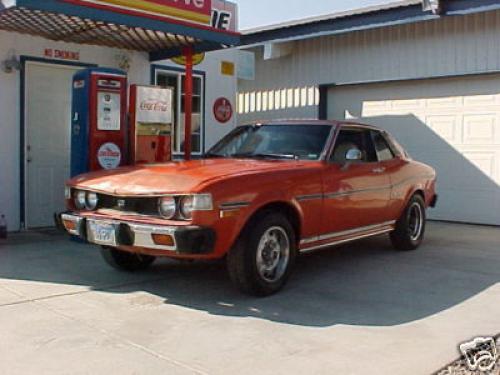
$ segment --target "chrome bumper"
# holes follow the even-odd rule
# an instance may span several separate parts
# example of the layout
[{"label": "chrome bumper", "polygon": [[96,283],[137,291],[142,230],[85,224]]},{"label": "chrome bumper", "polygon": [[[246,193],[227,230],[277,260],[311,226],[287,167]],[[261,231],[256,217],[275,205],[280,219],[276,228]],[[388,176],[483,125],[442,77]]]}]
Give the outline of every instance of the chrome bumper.
[{"label": "chrome bumper", "polygon": [[[76,236],[90,243],[100,245],[137,247],[162,251],[189,254],[208,254],[213,251],[215,243],[215,233],[212,229],[193,226],[163,226],[140,224],[111,219],[95,218],[86,218],[74,213],[63,213],[56,216],[56,222],[57,226],[66,231],[71,235]],[[90,226],[97,223],[111,226],[114,228],[115,236],[112,243],[104,243],[95,239]],[[173,240],[173,246],[160,245],[156,244],[153,239],[153,235],[164,235],[171,236]],[[74,224],[74,228],[67,228],[64,222],[70,222]]]}]

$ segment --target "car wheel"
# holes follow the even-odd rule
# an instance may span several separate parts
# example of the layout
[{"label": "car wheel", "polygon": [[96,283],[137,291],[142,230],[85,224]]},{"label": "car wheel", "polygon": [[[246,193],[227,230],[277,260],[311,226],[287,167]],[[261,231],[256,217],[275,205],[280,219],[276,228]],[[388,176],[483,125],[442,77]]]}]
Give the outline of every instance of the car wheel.
[{"label": "car wheel", "polygon": [[227,265],[229,274],[232,281],[241,292],[255,296],[266,296],[271,295],[281,290],[288,280],[291,271],[295,263],[297,249],[295,233],[291,224],[281,213],[267,212],[251,222],[243,232],[236,244],[227,256]]},{"label": "car wheel", "polygon": [[115,248],[109,247],[101,247],[101,254],[107,264],[114,268],[118,270],[124,271],[131,272],[141,271],[147,269],[154,262],[156,258],[152,256],[131,253],[119,250]]},{"label": "car wheel", "polygon": [[424,238],[426,223],[426,212],[425,203],[422,197],[418,193],[411,198],[400,219],[397,221],[395,230],[390,235],[393,246],[398,250],[405,251],[415,250],[420,246]]}]

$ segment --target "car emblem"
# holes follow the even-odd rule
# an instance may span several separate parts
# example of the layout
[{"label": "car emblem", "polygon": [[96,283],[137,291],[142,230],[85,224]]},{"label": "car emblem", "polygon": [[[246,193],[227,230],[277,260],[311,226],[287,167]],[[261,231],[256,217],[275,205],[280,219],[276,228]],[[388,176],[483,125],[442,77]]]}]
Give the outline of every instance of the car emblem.
[{"label": "car emblem", "polygon": [[121,209],[125,208],[126,202],[125,200],[121,199],[120,198],[117,202],[118,207]]}]

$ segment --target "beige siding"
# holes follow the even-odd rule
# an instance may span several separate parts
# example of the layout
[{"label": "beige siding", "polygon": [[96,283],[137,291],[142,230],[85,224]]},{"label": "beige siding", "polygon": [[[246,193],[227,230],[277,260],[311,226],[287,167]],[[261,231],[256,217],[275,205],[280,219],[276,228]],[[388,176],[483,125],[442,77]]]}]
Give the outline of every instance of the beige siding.
[{"label": "beige siding", "polygon": [[[239,81],[239,91],[244,93],[305,87],[328,83],[339,84],[447,76],[479,73],[500,70],[500,12],[490,12],[464,16],[450,17],[438,20],[357,32],[294,42],[294,49],[292,55],[274,60],[262,61],[263,48],[256,48],[256,81]],[[300,106],[283,110],[275,111],[263,110],[240,114],[240,121],[280,117],[313,117],[317,115],[317,108],[309,106]]]}]

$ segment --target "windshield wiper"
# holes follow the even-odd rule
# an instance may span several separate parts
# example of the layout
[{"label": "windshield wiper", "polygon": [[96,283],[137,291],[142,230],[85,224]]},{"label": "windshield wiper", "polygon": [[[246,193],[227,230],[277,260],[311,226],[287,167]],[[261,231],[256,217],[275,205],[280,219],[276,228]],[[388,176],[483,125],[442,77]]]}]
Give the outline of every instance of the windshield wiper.
[{"label": "windshield wiper", "polygon": [[257,154],[249,153],[245,153],[243,154],[235,154],[231,155],[231,157],[238,158],[260,158],[281,159],[287,159],[294,160],[299,158],[296,155],[292,154],[286,154],[264,153],[255,153]]}]

